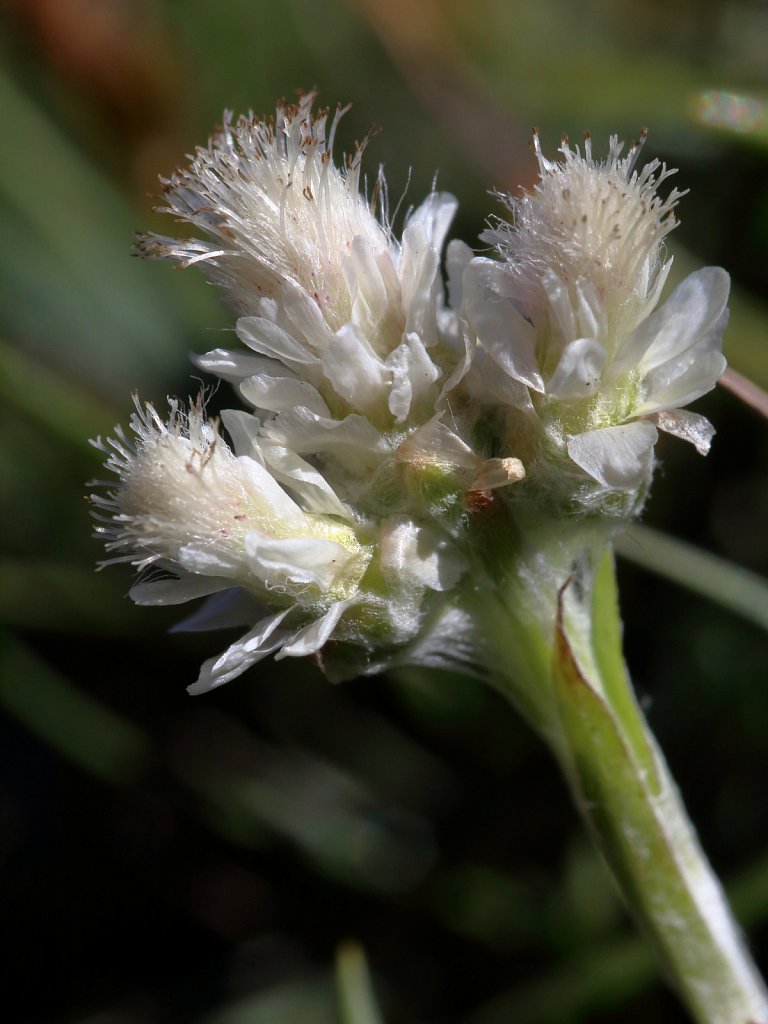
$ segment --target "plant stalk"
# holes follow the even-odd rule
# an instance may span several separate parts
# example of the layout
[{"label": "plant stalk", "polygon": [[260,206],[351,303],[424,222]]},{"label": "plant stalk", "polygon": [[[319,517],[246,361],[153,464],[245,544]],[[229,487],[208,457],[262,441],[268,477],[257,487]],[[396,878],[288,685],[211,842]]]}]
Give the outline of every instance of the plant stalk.
[{"label": "plant stalk", "polygon": [[502,604],[485,601],[486,637],[495,649],[495,681],[548,742],[565,775],[578,808],[633,917],[655,947],[665,974],[698,1024],[768,1024],[768,993],[751,959],[718,880],[703,853],[668,768],[634,696],[624,661],[612,551],[594,551],[585,568],[551,593],[552,615],[550,623],[530,613],[534,598],[518,580]]}]

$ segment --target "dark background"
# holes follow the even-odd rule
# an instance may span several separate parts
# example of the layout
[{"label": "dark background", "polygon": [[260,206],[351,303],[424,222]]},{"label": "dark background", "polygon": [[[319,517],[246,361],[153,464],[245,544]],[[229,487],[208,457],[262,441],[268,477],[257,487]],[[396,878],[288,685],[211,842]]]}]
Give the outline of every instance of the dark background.
[{"label": "dark background", "polygon": [[[129,573],[119,567],[97,575],[83,481],[104,474],[86,440],[127,420],[132,390],[155,402],[198,390],[186,353],[215,347],[228,320],[201,276],[130,259],[133,229],[173,230],[151,211],[158,180],[207,137],[225,109],[269,111],[277,97],[317,84],[323,102],[353,101],[340,133],[340,151],[380,123],[366,156],[370,176],[384,162],[393,196],[418,204],[434,176],[462,202],[453,234],[472,243],[496,206],[487,189],[531,185],[536,167],[526,145],[534,122],[552,156],[561,134],[591,129],[598,152],[614,130],[626,139],[649,126],[649,152],[680,168],[682,226],[670,239],[677,275],[708,262],[726,266],[736,284],[725,352],[736,369],[768,387],[768,68],[768,10],[763,2],[658,2],[375,0],[4,0],[0,36],[0,399],[2,679],[0,683],[0,1003],[3,1020],[25,1024],[334,1024],[340,1020],[333,964],[344,940],[362,944],[387,1024],[544,1024],[683,1021],[586,840],[550,756],[499,697],[462,678],[418,671],[333,687],[305,663],[266,663],[210,696],[192,699],[184,689],[223,637],[166,634],[179,611],[135,609],[126,598]],[[728,882],[762,968],[768,968],[768,753],[768,590],[753,579],[734,578],[746,615],[694,593],[731,572],[669,556],[664,573],[687,578],[687,588],[629,563],[619,565],[628,659],[637,687],[713,862]],[[710,458],[668,437],[646,523],[763,576],[768,575],[768,423],[721,389],[697,405],[719,428]]]}]

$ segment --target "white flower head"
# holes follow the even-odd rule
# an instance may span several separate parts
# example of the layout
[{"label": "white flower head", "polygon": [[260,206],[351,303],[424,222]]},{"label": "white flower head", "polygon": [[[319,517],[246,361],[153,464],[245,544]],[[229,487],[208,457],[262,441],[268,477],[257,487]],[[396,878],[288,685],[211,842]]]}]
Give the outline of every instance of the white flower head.
[{"label": "white flower head", "polygon": [[343,264],[356,237],[364,241],[374,256],[388,251],[388,230],[376,219],[358,186],[364,142],[341,169],[332,160],[332,148],[338,122],[348,108],[337,108],[329,125],[329,110],[311,114],[316,94],[310,91],[293,104],[280,103],[275,117],[264,119],[243,115],[233,125],[231,112],[226,112],[222,129],[210,139],[207,148],[198,148],[189,168],[177,171],[170,179],[163,179],[165,206],[160,208],[204,231],[213,241],[171,239],[155,235],[147,235],[139,242],[145,254],[189,264],[202,263],[210,278],[223,288],[231,305],[241,314],[256,313],[260,298],[277,296],[283,282],[291,282],[311,295],[333,330],[348,320],[350,299]]},{"label": "white flower head", "polygon": [[553,161],[543,155],[538,131],[534,131],[533,144],[541,176],[533,191],[516,196],[500,196],[512,212],[513,225],[501,221],[482,237],[497,244],[522,284],[530,288],[532,301],[548,275],[553,274],[568,288],[588,286],[600,297],[608,313],[622,314],[625,329],[633,327],[655,305],[670,265],[663,260],[663,240],[678,224],[674,210],[684,193],[674,188],[664,198],[657,189],[676,171],[654,159],[638,170],[636,165],[647,136],[645,128],[623,157],[624,144],[615,135],[610,138],[608,155],[603,161],[593,158],[591,136],[585,135],[583,156],[579,145],[572,148],[564,136],[560,149],[562,161]]},{"label": "white flower head", "polygon": [[532,488],[538,483],[583,507],[623,515],[636,511],[644,499],[653,467],[657,427],[687,439],[705,454],[714,431],[705,419],[682,408],[712,388],[726,366],[719,347],[727,318],[728,275],[717,267],[692,273],[654,313],[672,260],[662,260],[664,238],[677,223],[674,211],[682,193],[674,189],[663,199],[656,190],[673,172],[655,159],[638,170],[636,164],[646,134],[622,157],[622,144],[613,135],[606,160],[594,160],[588,136],[583,152],[563,141],[560,162],[543,157],[537,133],[533,138],[541,179],[532,191],[503,199],[514,215],[512,224],[499,223],[483,237],[495,243],[503,261],[473,259],[464,278],[464,309],[479,346],[465,385],[476,398],[514,409],[508,429],[517,435]]},{"label": "white flower head", "polygon": [[105,466],[118,475],[118,486],[107,493],[91,495],[100,523],[96,532],[105,539],[108,552],[120,552],[114,560],[129,561],[141,570],[152,567],[229,581],[261,597],[283,596],[309,606],[352,596],[370,558],[370,552],[360,543],[351,524],[304,512],[261,463],[246,455],[237,456],[224,441],[215,424],[206,419],[202,403],[193,404],[187,414],[172,400],[168,421],[163,421],[151,405],[138,405],[130,423],[136,441],[130,441],[118,427],[114,438],[94,443],[108,455]]},{"label": "white flower head", "polygon": [[[330,121],[327,109],[312,115],[315,93],[307,93],[294,104],[281,103],[273,119],[226,116],[223,129],[192,157],[191,166],[164,181],[165,205],[160,208],[204,232],[211,241],[148,235],[139,242],[142,255],[200,265],[240,316],[236,329],[241,340],[258,354],[277,361],[312,386],[337,413],[358,411],[379,421],[403,422],[414,404],[434,405],[442,370],[426,350],[439,343],[442,300],[439,251],[457,203],[451,196],[433,193],[407,220],[401,244],[394,237],[387,220],[387,186],[380,170],[370,203],[359,187],[363,142],[340,168],[333,162],[332,149],[338,123],[346,108],[338,108]],[[244,380],[236,352],[231,360],[231,379]]]}]

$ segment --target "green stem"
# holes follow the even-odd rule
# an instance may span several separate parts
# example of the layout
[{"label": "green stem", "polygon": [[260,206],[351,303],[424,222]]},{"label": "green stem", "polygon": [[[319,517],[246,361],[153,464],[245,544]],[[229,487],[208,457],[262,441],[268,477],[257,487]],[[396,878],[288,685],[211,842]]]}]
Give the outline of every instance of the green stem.
[{"label": "green stem", "polygon": [[513,588],[514,598],[504,602],[514,625],[501,631],[501,612],[489,613],[490,602],[485,605],[486,637],[494,637],[497,683],[514,701],[550,745],[565,774],[582,817],[621,890],[629,909],[654,945],[669,979],[698,1024],[767,1024],[768,994],[749,956],[718,881],[702,851],[665,762],[636,702],[624,664],[612,553],[595,553],[591,568],[553,593],[551,622],[533,621],[524,610],[532,605],[519,581]]}]

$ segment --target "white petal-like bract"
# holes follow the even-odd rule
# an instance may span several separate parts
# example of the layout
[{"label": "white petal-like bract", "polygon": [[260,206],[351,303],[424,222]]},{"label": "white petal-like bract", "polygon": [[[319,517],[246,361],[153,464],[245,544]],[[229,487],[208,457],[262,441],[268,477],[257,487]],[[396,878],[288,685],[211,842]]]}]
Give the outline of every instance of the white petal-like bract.
[{"label": "white petal-like bract", "polygon": [[572,436],[567,441],[568,454],[574,462],[605,487],[613,489],[626,490],[637,488],[647,476],[653,459],[653,447],[657,439],[656,427],[646,421],[633,423],[594,430]]}]

